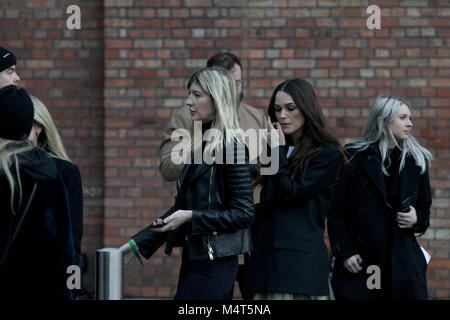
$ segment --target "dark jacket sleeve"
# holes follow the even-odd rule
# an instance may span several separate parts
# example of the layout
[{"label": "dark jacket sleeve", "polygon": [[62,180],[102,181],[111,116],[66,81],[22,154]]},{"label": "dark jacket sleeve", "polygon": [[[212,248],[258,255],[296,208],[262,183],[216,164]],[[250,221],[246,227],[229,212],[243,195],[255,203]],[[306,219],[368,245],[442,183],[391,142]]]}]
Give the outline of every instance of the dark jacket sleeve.
[{"label": "dark jacket sleeve", "polygon": [[294,200],[300,203],[307,200],[312,196],[319,192],[330,184],[335,179],[343,161],[340,152],[335,148],[330,147],[322,150],[319,153],[312,157],[303,178],[291,180],[288,165],[288,160],[286,157],[286,146],[279,146],[279,173],[274,177],[275,181],[273,188],[275,192],[271,198],[275,198],[278,201],[285,201]]},{"label": "dark jacket sleeve", "polygon": [[[158,250],[160,246],[166,242],[168,233],[166,232],[156,232],[149,226],[139,232],[135,235],[131,237],[135,242],[137,244],[139,253],[147,259],[149,259],[154,253],[154,252]],[[159,218],[164,219],[169,216],[177,210],[175,206],[172,206],[164,215]]]},{"label": "dark jacket sleeve", "polygon": [[[234,164],[229,164],[221,165],[225,173],[225,197],[228,201],[223,209],[203,210],[193,210],[192,223],[192,233],[202,233],[214,231],[229,231],[248,228],[253,224],[254,218],[253,194],[251,180],[251,171],[247,149],[238,148],[235,160],[244,156],[245,160],[243,164],[239,164],[236,160]],[[220,165],[214,165],[216,169]]]},{"label": "dark jacket sleeve", "polygon": [[75,263],[79,264],[81,253],[81,245],[83,233],[83,203],[82,184],[81,175],[79,169],[76,165],[73,165],[71,171],[68,170],[63,174],[68,175],[65,179],[70,182],[65,184],[69,195],[69,199],[71,211],[72,229],[74,241],[75,255]]},{"label": "dark jacket sleeve", "polygon": [[355,245],[351,239],[348,229],[348,219],[350,219],[351,208],[349,202],[351,179],[351,170],[349,166],[344,166],[341,171],[339,177],[339,181],[337,186],[332,204],[328,213],[327,222],[328,234],[331,248],[334,254],[340,261],[344,261],[354,255],[358,253]]},{"label": "dark jacket sleeve", "polygon": [[430,224],[429,219],[430,213],[430,209],[432,202],[430,183],[429,176],[428,167],[425,172],[420,177],[420,187],[417,200],[415,206],[417,217],[417,221],[413,228],[413,232],[424,234]]},{"label": "dark jacket sleeve", "polygon": [[13,232],[13,215],[10,211],[9,201],[10,201],[9,197],[8,186],[3,176],[0,176],[0,202],[2,206],[2,213],[0,216],[0,267],[6,258],[9,248],[11,244],[11,240]]},{"label": "dark jacket sleeve", "polygon": [[68,203],[70,210],[71,223],[74,246],[74,263],[79,265],[81,254],[81,248],[83,232],[83,202],[82,179],[78,166],[68,161],[57,158],[53,158],[54,162],[55,162],[67,193]]}]

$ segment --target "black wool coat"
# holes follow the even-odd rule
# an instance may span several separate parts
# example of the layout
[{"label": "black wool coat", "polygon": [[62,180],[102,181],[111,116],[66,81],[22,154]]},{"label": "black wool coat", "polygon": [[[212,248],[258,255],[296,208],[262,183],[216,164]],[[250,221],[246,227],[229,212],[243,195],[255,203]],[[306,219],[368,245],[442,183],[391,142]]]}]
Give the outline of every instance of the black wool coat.
[{"label": "black wool coat", "polygon": [[[22,190],[22,203],[18,206],[18,191],[15,192],[15,214],[11,211],[10,202],[10,189],[5,174],[0,174],[0,292],[0,298],[15,299],[71,299],[72,295],[67,286],[68,273],[67,268],[75,263],[75,243],[72,226],[72,219],[67,190],[53,158],[41,149],[36,148],[18,155]],[[36,182],[37,186],[28,212],[13,244],[12,236],[22,215]]]},{"label": "black wool coat", "polygon": [[81,174],[78,166],[68,161],[56,157],[52,157],[52,159],[55,163],[58,171],[64,183],[67,193],[70,212],[75,254],[74,259],[74,264],[79,264],[80,262],[82,237],[83,233],[83,196]]},{"label": "black wool coat", "polygon": [[341,154],[336,147],[328,147],[323,149],[311,158],[304,177],[296,176],[294,180],[290,178],[286,153],[286,146],[281,146],[279,150],[280,160],[278,173],[272,176],[266,176],[261,194],[261,202],[256,213],[256,217],[252,232],[254,248],[251,253],[247,279],[250,294],[275,292],[314,295],[328,295],[329,262],[327,249],[324,240],[325,221],[339,173],[343,163]]},{"label": "black wool coat", "polygon": [[[332,286],[336,299],[364,300],[383,299],[427,299],[426,270],[427,264],[414,233],[424,233],[428,227],[431,202],[431,194],[428,171],[420,175],[421,170],[409,156],[406,160],[404,168],[399,175],[400,201],[412,206],[416,209],[418,222],[410,229],[400,229],[395,221],[396,210],[388,203],[378,144],[372,144],[366,150],[358,152],[345,146],[351,163],[342,172],[333,203],[328,216],[328,232],[332,249],[336,258],[332,280]],[[356,254],[361,256],[363,270],[356,274],[349,273],[342,265],[343,261]],[[368,290],[367,281],[374,272],[366,269],[372,265],[379,266],[381,273],[381,289]],[[392,238],[392,249],[388,245],[389,234]]]}]

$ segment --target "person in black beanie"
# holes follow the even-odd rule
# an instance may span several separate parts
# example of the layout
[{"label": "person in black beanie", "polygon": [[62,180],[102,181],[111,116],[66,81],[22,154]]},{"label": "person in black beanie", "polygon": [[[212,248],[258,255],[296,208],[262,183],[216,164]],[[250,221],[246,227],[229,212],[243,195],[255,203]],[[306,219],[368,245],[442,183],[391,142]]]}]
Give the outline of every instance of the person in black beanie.
[{"label": "person in black beanie", "polygon": [[33,124],[34,109],[32,101],[25,90],[14,85],[9,85],[0,89],[0,300],[21,299],[72,299],[72,293],[66,284],[68,279],[67,268],[74,264],[74,244],[67,190],[53,158],[42,149],[36,147],[28,140]]},{"label": "person in black beanie", "polygon": [[[56,163],[58,170],[61,174],[68,190],[69,201],[72,203],[71,213],[72,219],[72,224],[75,236],[76,258],[76,264],[79,263],[81,253],[82,221],[82,194],[81,175],[77,166],[71,162],[64,149],[62,142],[49,112],[44,104],[38,99],[32,96],[31,100],[34,107],[34,120],[30,135],[27,136],[29,140],[49,153]],[[0,46],[0,88],[10,85],[18,85],[20,78],[16,72],[16,58],[12,52]],[[0,131],[4,131],[6,135],[13,135],[17,130],[21,130],[20,125],[16,123],[12,126],[4,126],[4,121],[0,118]],[[12,115],[22,109],[9,108]]]},{"label": "person in black beanie", "polygon": [[18,85],[20,78],[16,71],[16,58],[14,54],[8,50],[0,46],[0,89],[8,85]]},{"label": "person in black beanie", "polygon": [[32,102],[29,96],[25,90],[17,87],[14,85],[8,85],[0,90],[0,137],[5,139],[16,140],[24,140],[28,138],[33,124],[34,110]]}]

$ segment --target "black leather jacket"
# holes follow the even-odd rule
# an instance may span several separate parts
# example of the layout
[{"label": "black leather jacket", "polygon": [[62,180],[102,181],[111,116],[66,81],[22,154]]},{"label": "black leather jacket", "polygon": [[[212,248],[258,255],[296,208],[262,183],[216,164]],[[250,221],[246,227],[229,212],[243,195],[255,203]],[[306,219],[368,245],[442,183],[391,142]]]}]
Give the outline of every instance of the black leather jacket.
[{"label": "black leather jacket", "polygon": [[[155,232],[149,226],[132,237],[138,246],[140,253],[147,259],[166,241],[165,253],[170,255],[173,247],[183,246],[183,257],[189,260],[212,260],[216,258],[238,255],[248,252],[252,249],[251,238],[249,228],[254,220],[254,210],[250,168],[247,151],[245,151],[245,164],[216,164],[209,165],[204,162],[198,165],[186,164],[177,182],[177,196],[174,206],[161,217],[163,219],[180,209],[193,211],[192,221],[183,225],[179,229],[162,233]],[[235,159],[234,163],[236,163],[237,155],[236,151]]]}]

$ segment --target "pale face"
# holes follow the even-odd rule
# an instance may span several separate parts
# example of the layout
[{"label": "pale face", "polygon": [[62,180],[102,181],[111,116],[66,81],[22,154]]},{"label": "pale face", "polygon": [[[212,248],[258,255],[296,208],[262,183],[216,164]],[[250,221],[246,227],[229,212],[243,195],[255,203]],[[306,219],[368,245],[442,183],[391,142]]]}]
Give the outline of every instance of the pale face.
[{"label": "pale face", "polygon": [[293,133],[302,128],[305,122],[304,116],[300,110],[296,105],[290,95],[282,91],[278,91],[275,98],[275,113],[277,120],[280,124],[283,132],[285,135],[289,135]]},{"label": "pale face", "polygon": [[389,126],[392,133],[397,141],[400,142],[408,139],[413,125],[411,121],[411,113],[409,108],[406,104],[401,103],[397,114],[394,119]]},{"label": "pale face", "polygon": [[207,93],[206,94],[198,83],[195,82],[190,85],[188,96],[186,100],[186,106],[188,107],[191,117],[193,121],[201,121],[204,123],[214,120],[216,115],[214,104],[211,97]]},{"label": "pale face", "polygon": [[2,88],[9,85],[14,85],[18,86],[18,84],[20,80],[20,78],[16,72],[16,66],[14,65],[0,72],[0,88]]},{"label": "pale face", "polygon": [[239,96],[241,94],[243,89],[242,82],[242,71],[239,65],[235,63],[233,67],[230,71],[230,72],[236,81],[236,85],[238,93]]},{"label": "pale face", "polygon": [[42,130],[43,129],[41,125],[35,122],[33,125],[29,136],[28,139],[30,141],[35,145],[39,144],[38,143],[38,137]]}]

